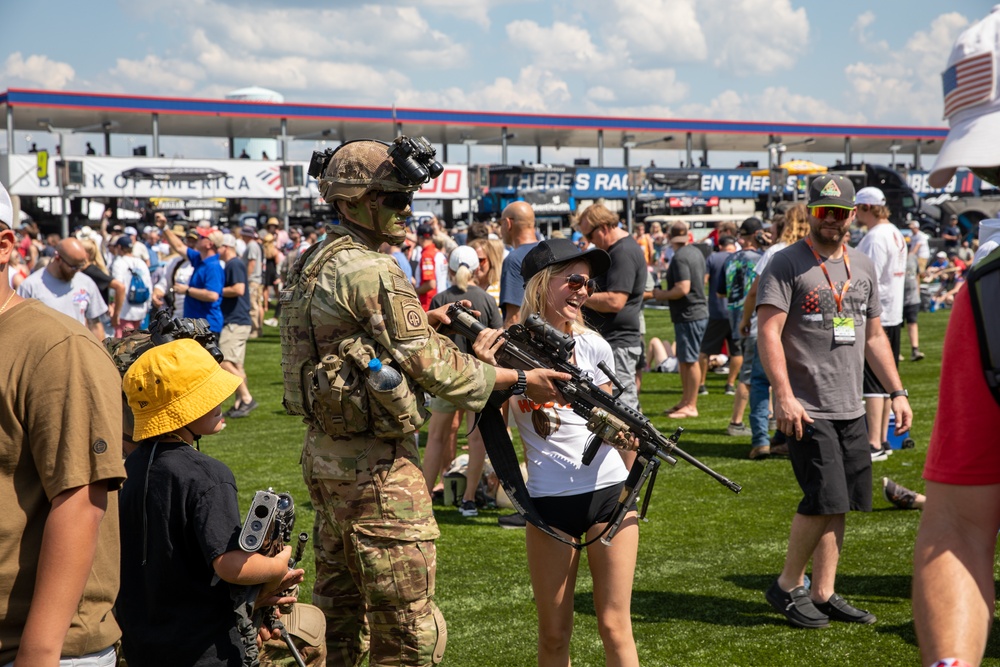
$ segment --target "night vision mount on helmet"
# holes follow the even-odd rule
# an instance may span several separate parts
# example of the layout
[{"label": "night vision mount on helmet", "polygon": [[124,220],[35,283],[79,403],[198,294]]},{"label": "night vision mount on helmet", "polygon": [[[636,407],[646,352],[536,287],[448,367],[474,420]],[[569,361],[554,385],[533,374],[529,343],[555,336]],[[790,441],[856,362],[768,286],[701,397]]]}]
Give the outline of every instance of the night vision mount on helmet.
[{"label": "night vision mount on helmet", "polygon": [[376,140],[358,140],[347,142],[336,148],[313,152],[308,171],[309,175],[319,180],[319,189],[325,200],[329,202],[336,200],[354,201],[371,191],[393,192],[417,190],[423,184],[439,176],[443,171],[443,165],[435,159],[436,151],[424,137],[411,138],[400,135],[391,144]]}]

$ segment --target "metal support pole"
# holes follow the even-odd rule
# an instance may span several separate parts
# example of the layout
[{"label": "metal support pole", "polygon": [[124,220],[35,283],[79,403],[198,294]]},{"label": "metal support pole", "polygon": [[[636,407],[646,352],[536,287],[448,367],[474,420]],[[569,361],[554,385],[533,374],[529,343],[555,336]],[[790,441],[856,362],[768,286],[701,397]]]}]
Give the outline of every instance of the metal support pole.
[{"label": "metal support pole", "polygon": [[288,159],[288,148],[289,150],[287,127],[287,118],[281,118],[280,122],[281,144],[281,159],[284,164]]},{"label": "metal support pole", "polygon": [[914,170],[918,170],[918,171],[922,169],[921,163],[922,149],[920,140],[918,140],[916,144],[914,155]]},{"label": "metal support pole", "polygon": [[536,145],[536,164],[541,164],[542,162],[542,147],[540,144]]},{"label": "metal support pole", "polygon": [[853,158],[851,144],[851,138],[848,136],[844,138],[844,144],[845,164],[849,164],[853,163]]},{"label": "metal support pole", "polygon": [[[289,175],[284,167],[287,165],[288,155],[288,149],[287,118],[281,118],[280,123],[281,139],[280,144],[281,148],[282,174],[282,204],[284,228],[287,232],[290,227],[290,206],[288,196],[288,185],[287,181]],[[260,220],[257,225],[260,227]]]},{"label": "metal support pole", "polygon": [[158,113],[152,113],[152,157],[160,157],[159,136],[159,118]]},{"label": "metal support pole", "polygon": [[471,150],[472,142],[467,140],[466,142],[467,154],[467,224],[471,225],[473,222],[473,216],[471,208],[472,198],[472,181],[471,158]]},{"label": "metal support pole", "polygon": [[604,167],[604,133],[603,129],[599,129],[597,137],[597,149],[598,153],[597,158],[597,167]]},{"label": "metal support pole", "polygon": [[633,187],[630,169],[630,147],[627,145],[623,147],[623,158],[627,181],[626,216],[626,226],[630,235],[633,230],[633,213],[632,209],[633,197]]},{"label": "metal support pole", "polygon": [[691,132],[686,132],[686,168],[693,168],[693,140]]},{"label": "metal support pole", "polygon": [[7,149],[7,155],[13,155],[15,151],[14,128],[13,108],[8,104],[6,111],[6,127]]},{"label": "metal support pole", "polygon": [[110,130],[105,130],[104,135],[104,151],[106,156],[111,156],[111,134]]},{"label": "metal support pole", "polygon": [[501,164],[505,166],[508,165],[507,136],[508,136],[507,127],[503,126],[501,130]]},{"label": "metal support pole", "polygon": [[[455,221],[454,216],[454,199],[447,199],[442,201],[442,209],[444,218],[447,223],[454,225]],[[442,143],[441,160],[443,164],[448,164],[448,145],[446,141]]]}]

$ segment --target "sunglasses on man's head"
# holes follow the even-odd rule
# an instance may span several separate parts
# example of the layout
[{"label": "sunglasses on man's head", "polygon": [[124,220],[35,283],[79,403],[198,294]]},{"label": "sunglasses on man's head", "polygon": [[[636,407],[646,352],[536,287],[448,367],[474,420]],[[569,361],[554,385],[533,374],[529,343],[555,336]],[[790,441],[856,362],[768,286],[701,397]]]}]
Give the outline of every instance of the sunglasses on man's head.
[{"label": "sunglasses on man's head", "polygon": [[593,295],[594,291],[596,290],[597,284],[595,279],[588,279],[584,276],[579,274],[571,274],[565,277],[566,282],[573,291],[578,291],[582,288],[586,287],[588,297]]},{"label": "sunglasses on man's head", "polygon": [[404,210],[412,204],[413,196],[413,192],[376,192],[375,196],[381,198],[384,205],[388,208],[399,211]]},{"label": "sunglasses on man's head", "polygon": [[812,216],[820,220],[824,220],[831,215],[837,221],[843,221],[850,217],[853,209],[827,206],[816,206],[809,209]]}]

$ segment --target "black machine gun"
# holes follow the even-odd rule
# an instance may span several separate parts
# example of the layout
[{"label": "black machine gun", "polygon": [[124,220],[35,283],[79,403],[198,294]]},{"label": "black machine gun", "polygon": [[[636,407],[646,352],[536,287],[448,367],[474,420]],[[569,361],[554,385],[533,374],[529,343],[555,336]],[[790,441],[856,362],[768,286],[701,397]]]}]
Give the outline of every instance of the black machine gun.
[{"label": "black machine gun", "polygon": [[[523,324],[511,326],[503,336],[504,341],[495,353],[499,365],[514,369],[526,370],[548,368],[571,375],[571,380],[554,382],[576,414],[587,420],[587,427],[593,434],[584,451],[582,462],[589,466],[604,440],[618,447],[637,452],[636,464],[631,469],[620,499],[621,506],[628,508],[634,504],[645,481],[650,480],[643,502],[641,517],[645,517],[656,473],[662,461],[674,466],[679,457],[709,475],[736,494],[743,488],[676,446],[683,429],[679,428],[668,438],[661,434],[644,415],[618,400],[623,388],[613,371],[602,361],[599,366],[617,388],[616,394],[609,394],[593,382],[589,374],[570,362],[575,344],[573,337],[553,328],[536,315],[530,315]],[[472,311],[456,302],[446,311],[454,331],[473,341],[484,328]],[[623,510],[609,526],[608,534],[601,540],[608,544],[625,516]],[[489,401],[497,407],[509,398],[510,392],[495,392]]]},{"label": "black machine gun", "polygon": [[[270,557],[277,555],[292,538],[295,520],[294,500],[289,493],[276,493],[269,487],[266,491],[257,491],[252,501],[238,541],[240,548],[248,553],[257,552]],[[270,630],[277,633],[287,646],[298,667],[305,667],[305,663],[284,625],[274,613],[273,608],[254,611],[251,621],[255,628],[265,623]],[[289,561],[289,569],[294,569],[295,565],[302,559],[305,545],[309,538],[308,532],[301,532],[298,536],[293,556]],[[259,587],[253,587],[255,598]],[[257,633],[253,632],[254,641]]]}]

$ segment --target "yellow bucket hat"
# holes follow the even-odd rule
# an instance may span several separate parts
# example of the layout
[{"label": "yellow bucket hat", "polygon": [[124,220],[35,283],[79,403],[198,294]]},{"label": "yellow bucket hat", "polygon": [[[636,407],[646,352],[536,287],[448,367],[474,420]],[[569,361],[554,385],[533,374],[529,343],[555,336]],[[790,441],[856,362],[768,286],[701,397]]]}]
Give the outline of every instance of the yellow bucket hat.
[{"label": "yellow bucket hat", "polygon": [[241,382],[240,378],[221,368],[208,351],[193,339],[180,339],[148,349],[134,362],[123,378],[123,390],[134,416],[134,439],[138,441],[166,433],[191,423],[208,413],[236,391]]}]

